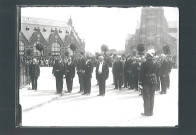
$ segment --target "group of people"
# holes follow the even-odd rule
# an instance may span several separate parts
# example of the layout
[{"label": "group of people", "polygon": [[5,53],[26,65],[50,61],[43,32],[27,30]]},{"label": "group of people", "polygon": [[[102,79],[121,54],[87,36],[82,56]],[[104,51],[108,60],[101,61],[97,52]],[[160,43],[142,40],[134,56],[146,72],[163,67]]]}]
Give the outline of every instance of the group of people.
[{"label": "group of people", "polygon": [[[114,89],[118,89],[121,90],[122,86],[129,89],[139,91],[143,98],[144,102],[144,113],[141,115],[149,116],[153,116],[154,97],[155,91],[161,89],[161,94],[166,94],[167,90],[170,85],[170,81],[169,77],[172,67],[172,60],[169,54],[164,54],[157,56],[154,49],[151,49],[147,51],[146,55],[139,55],[137,56],[133,54],[126,57],[123,57],[116,55],[113,56],[112,67],[113,80],[115,85]],[[93,63],[91,57],[85,56],[81,51],[77,59],[78,60],[73,60],[71,56],[69,56],[65,59],[62,59],[60,56],[56,58],[53,66],[52,73],[56,79],[56,93],[61,94],[63,90],[63,78],[66,78],[67,90],[66,92],[70,93],[72,92],[73,82],[76,72],[79,78],[80,90],[77,92],[83,95],[90,95],[91,91],[91,80],[94,66],[97,69],[95,70],[96,74],[96,78],[99,86],[99,94],[96,96],[105,96],[105,83],[109,76],[109,67],[108,63],[104,60],[104,56],[99,55],[96,67]],[[29,73],[32,83],[32,89],[37,90],[37,80],[40,74],[39,64],[37,64],[35,57],[29,67]]]},{"label": "group of people", "polygon": [[[71,59],[73,58],[69,56],[64,62],[60,56],[55,60],[55,63],[53,67],[52,74],[55,76],[56,80],[56,84],[57,94],[61,94],[63,89],[63,77],[65,77],[66,78],[67,90],[66,92],[72,93],[73,81],[74,76],[75,78],[75,71],[77,71],[77,74],[79,79],[80,89],[78,93],[80,93],[83,95],[90,95],[91,91],[91,80],[94,66],[91,58],[89,57],[85,57],[83,53],[79,53],[79,57],[76,62]],[[106,81],[109,75],[109,68],[108,64],[104,61],[104,57],[103,56],[99,56],[99,61],[96,67],[96,79],[98,80],[99,84],[99,96],[104,96],[105,94],[105,79]]]},{"label": "group of people", "polygon": [[[113,61],[112,70],[113,76],[113,80],[115,87],[115,89],[117,89],[121,90],[121,87],[131,89],[129,90],[141,91],[139,87],[139,76],[142,63],[146,61],[148,54],[147,52],[146,56],[144,55],[137,55],[139,56],[134,55],[130,55],[125,58],[118,56],[115,55]],[[162,54],[159,56],[154,53],[153,58],[157,63],[158,67],[158,69],[156,73],[156,89],[157,91],[161,90],[160,94],[166,94],[166,90],[169,89],[170,83],[170,79],[169,75],[171,71],[172,67],[173,61],[170,55],[164,54]],[[140,96],[142,94],[141,92]]]}]

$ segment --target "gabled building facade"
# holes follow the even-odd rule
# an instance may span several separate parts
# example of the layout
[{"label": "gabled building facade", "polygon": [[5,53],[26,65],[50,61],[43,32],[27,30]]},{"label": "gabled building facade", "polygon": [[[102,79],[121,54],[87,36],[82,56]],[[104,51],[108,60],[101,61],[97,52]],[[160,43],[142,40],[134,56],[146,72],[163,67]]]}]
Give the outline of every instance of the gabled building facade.
[{"label": "gabled building facade", "polygon": [[[75,52],[76,56],[79,52],[85,52],[85,43],[81,40],[76,31],[72,25],[72,19],[70,18],[68,22],[52,20],[36,18],[28,17],[21,17],[21,30],[19,34],[19,55],[27,55],[27,51],[30,51],[30,55],[33,56],[42,56],[46,57],[51,56],[56,56],[61,55],[61,56],[65,55],[66,50],[67,52],[68,50],[71,56],[74,53],[69,49],[70,44],[74,44],[78,47],[77,48]],[[41,52],[36,49],[36,44],[41,44],[43,47],[43,51]]]}]

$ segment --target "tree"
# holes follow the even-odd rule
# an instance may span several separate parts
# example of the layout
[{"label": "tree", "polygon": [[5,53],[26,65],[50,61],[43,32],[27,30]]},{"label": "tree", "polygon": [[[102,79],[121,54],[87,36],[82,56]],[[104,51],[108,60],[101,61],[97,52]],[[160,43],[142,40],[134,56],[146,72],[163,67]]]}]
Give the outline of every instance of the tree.
[{"label": "tree", "polygon": [[170,46],[167,44],[166,43],[163,47],[163,53],[167,55],[171,54]]},{"label": "tree", "polygon": [[137,50],[139,55],[143,55],[144,54],[145,46],[144,44],[138,44],[137,46]]},{"label": "tree", "polygon": [[74,53],[77,48],[76,44],[71,43],[70,46],[70,48],[73,52],[73,56],[74,54]]},{"label": "tree", "polygon": [[67,50],[65,50],[65,56],[69,56],[69,51]]},{"label": "tree", "polygon": [[107,45],[103,44],[101,47],[101,51],[105,52],[104,53],[105,56],[106,54],[106,53],[109,49]]},{"label": "tree", "polygon": [[36,49],[41,52],[41,50],[42,52],[44,48],[41,42],[38,42],[36,45]]},{"label": "tree", "polygon": [[44,49],[43,44],[40,42],[39,41],[36,45],[36,48],[39,52],[40,50],[40,52],[42,56],[42,52]]},{"label": "tree", "polygon": [[30,56],[32,53],[31,49],[27,49],[26,52],[27,56]]},{"label": "tree", "polygon": [[97,52],[95,52],[95,56],[99,56],[100,54]]}]

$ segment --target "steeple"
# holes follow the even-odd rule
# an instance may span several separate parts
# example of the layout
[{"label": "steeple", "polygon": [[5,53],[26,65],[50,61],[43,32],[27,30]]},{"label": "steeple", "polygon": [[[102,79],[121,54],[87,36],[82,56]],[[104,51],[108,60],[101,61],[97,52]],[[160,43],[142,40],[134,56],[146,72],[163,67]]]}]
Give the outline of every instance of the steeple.
[{"label": "steeple", "polygon": [[71,15],[70,16],[70,20],[69,18],[68,24],[72,26],[72,22]]}]

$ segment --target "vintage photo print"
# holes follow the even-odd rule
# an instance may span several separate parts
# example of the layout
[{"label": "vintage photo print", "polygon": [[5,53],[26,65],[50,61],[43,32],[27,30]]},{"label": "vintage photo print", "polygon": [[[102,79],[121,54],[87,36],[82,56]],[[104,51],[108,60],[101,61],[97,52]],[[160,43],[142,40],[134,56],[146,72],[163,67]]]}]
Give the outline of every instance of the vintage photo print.
[{"label": "vintage photo print", "polygon": [[175,127],[179,125],[178,121],[179,83],[178,79],[179,71],[179,11],[177,7],[155,7],[151,6],[145,7],[104,7],[98,6],[78,7],[74,6],[58,7],[29,7],[20,6],[18,14],[18,62],[19,69],[18,74],[18,94],[17,99],[20,106],[20,112],[16,119],[20,119],[20,127]]}]

